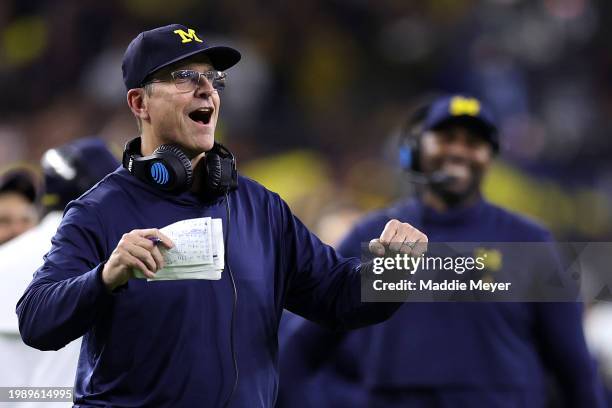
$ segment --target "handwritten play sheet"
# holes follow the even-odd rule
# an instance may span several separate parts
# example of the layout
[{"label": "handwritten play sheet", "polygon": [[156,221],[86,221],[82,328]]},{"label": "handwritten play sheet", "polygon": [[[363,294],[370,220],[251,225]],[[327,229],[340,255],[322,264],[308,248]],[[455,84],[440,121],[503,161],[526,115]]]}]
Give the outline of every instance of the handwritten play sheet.
[{"label": "handwritten play sheet", "polygon": [[[169,237],[175,245],[172,249],[167,249],[162,246],[160,249],[165,261],[165,267],[157,271],[154,278],[149,280],[207,279],[212,280],[221,279],[221,274],[224,268],[224,246],[222,220],[217,218],[206,217],[179,221],[162,228],[159,230]],[[134,270],[135,276],[141,278],[145,277],[140,270]]]}]

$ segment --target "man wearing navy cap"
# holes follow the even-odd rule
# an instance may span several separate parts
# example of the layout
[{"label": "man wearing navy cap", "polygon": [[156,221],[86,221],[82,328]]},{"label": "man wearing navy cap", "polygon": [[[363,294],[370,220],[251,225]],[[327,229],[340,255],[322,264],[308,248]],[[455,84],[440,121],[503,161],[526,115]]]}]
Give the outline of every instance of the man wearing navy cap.
[{"label": "man wearing navy cap", "polygon": [[36,203],[36,188],[34,179],[30,172],[24,169],[11,169],[0,176],[0,245],[20,235],[29,229],[35,226],[38,221],[38,213]]},{"label": "man wearing navy cap", "polygon": [[[114,172],[82,197],[68,205],[49,254],[17,306],[21,336],[28,345],[44,350],[57,349],[84,335],[75,388],[75,406],[149,407],[273,407],[278,383],[276,362],[278,325],[283,308],[330,327],[355,328],[387,319],[400,304],[361,303],[361,274],[370,270],[357,259],[343,259],[305,228],[280,197],[250,179],[236,175],[233,155],[213,139],[220,108],[220,92],[228,78],[224,71],[239,61],[241,55],[233,48],[210,45],[205,35],[187,27],[175,24],[140,33],[128,47],[123,60],[123,76],[127,91],[127,102],[139,125],[140,137],[127,142],[122,168]],[[180,221],[206,217],[222,220],[226,266],[219,280],[193,279],[150,281],[134,278],[134,269],[153,280],[166,263],[161,253],[175,244],[158,229]],[[370,238],[378,238],[383,248],[404,242],[424,244],[403,249],[415,255],[424,250],[428,237],[408,224],[392,220]]]},{"label": "man wearing navy cap", "polygon": [[[548,407],[547,379],[552,375],[558,384],[559,398],[568,407],[603,407],[603,396],[596,370],[585,345],[582,327],[582,309],[579,303],[468,303],[433,302],[407,304],[383,324],[341,334],[333,333],[303,321],[290,335],[281,353],[281,407],[449,407]],[[552,234],[533,222],[489,203],[481,196],[481,182],[500,146],[493,117],[481,100],[463,95],[451,95],[437,99],[410,120],[408,134],[400,147],[400,158],[409,174],[423,186],[418,197],[370,214],[357,224],[339,246],[339,252],[346,256],[359,256],[362,242],[390,219],[399,219],[427,232],[431,242],[458,242],[494,244],[500,242],[550,242]]]}]

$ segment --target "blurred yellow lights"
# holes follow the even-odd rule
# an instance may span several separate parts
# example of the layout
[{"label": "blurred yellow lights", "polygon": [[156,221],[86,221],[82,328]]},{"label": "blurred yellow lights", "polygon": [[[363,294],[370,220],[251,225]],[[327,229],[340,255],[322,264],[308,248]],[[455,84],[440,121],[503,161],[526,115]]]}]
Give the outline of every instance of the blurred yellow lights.
[{"label": "blurred yellow lights", "polygon": [[535,179],[517,169],[498,161],[492,168],[484,182],[484,193],[489,200],[508,209],[531,216],[543,222],[556,233],[559,238],[573,231],[585,236],[594,237],[602,236],[607,233],[612,219],[609,200],[605,195],[593,189],[583,188],[570,191],[561,187],[554,181],[544,181]]},{"label": "blurred yellow lights", "polygon": [[43,19],[38,16],[31,16],[18,19],[8,25],[1,33],[1,52],[3,64],[10,67],[17,67],[28,63],[36,59],[42,55],[47,45],[47,28]]}]

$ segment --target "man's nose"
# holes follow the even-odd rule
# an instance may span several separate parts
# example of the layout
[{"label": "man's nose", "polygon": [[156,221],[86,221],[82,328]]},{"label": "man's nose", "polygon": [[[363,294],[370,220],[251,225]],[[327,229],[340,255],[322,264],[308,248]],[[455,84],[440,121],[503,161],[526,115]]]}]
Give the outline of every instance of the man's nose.
[{"label": "man's nose", "polygon": [[202,97],[206,97],[204,98],[210,97],[215,90],[212,85],[212,84],[204,75],[200,75],[199,79],[198,84],[195,91],[197,96]]}]

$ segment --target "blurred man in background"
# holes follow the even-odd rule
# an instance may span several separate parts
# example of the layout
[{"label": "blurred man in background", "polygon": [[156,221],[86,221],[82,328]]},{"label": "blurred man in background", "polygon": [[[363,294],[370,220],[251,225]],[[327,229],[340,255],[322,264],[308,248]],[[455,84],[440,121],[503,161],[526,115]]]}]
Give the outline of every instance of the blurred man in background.
[{"label": "blurred man in background", "polygon": [[[44,254],[49,250],[50,242],[61,220],[63,211],[68,202],[77,198],[105,176],[116,169],[119,164],[102,140],[94,137],[78,139],[63,146],[46,151],[41,161],[45,183],[45,188],[42,200],[45,214],[40,224],[0,247],[0,360],[6,369],[0,370],[0,387],[11,386],[73,386],[80,347],[80,341],[74,341],[58,352],[42,352],[24,345],[20,337],[14,306],[32,278],[32,272],[42,264]],[[18,407],[25,407],[25,403],[20,402]]]},{"label": "blurred man in background", "polygon": [[[394,407],[547,407],[548,372],[554,374],[560,390],[559,399],[571,407],[602,407],[603,393],[593,362],[587,350],[582,329],[582,306],[578,303],[439,303],[408,303],[386,323],[349,333],[332,333],[303,321],[299,327],[293,326],[281,353],[281,406]],[[367,242],[371,233],[392,218],[412,223],[429,235],[431,242],[551,242],[551,233],[533,222],[488,203],[481,195],[481,183],[499,147],[496,125],[488,108],[475,98],[454,95],[442,97],[417,112],[412,119],[400,149],[401,164],[422,187],[418,197],[369,215],[354,228],[339,246],[339,252],[345,256],[360,256],[362,243]]]},{"label": "blurred man in background", "polygon": [[36,183],[29,171],[17,169],[11,169],[0,177],[0,245],[18,236],[36,225],[38,221],[38,214],[36,204]]}]

